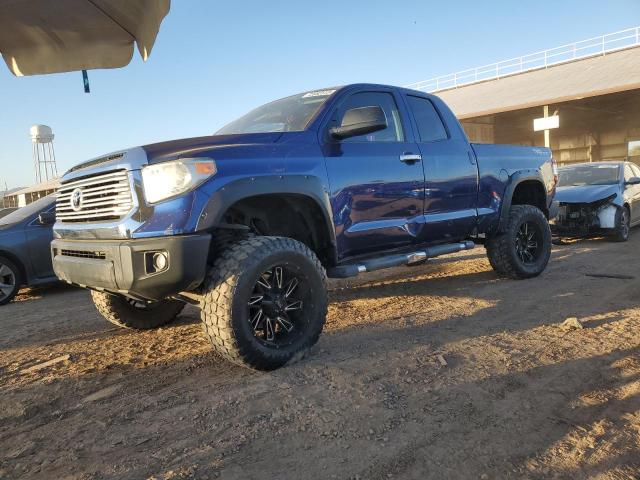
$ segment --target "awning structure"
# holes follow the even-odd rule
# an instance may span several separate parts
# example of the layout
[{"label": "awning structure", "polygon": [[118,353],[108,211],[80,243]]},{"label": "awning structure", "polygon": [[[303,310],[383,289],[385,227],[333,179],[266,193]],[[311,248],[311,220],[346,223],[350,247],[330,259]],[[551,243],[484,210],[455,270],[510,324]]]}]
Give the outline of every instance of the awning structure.
[{"label": "awning structure", "polygon": [[453,89],[436,92],[452,109],[459,119],[465,119],[503,112],[551,104],[640,88],[640,47],[635,47],[605,55],[552,66],[546,69],[537,70],[479,83],[472,84]]},{"label": "awning structure", "polygon": [[102,68],[116,68],[125,66],[132,60],[134,41],[142,58],[146,61],[150,54],[162,21],[170,10],[170,0],[0,0],[0,52],[10,70],[17,76],[54,73]]}]

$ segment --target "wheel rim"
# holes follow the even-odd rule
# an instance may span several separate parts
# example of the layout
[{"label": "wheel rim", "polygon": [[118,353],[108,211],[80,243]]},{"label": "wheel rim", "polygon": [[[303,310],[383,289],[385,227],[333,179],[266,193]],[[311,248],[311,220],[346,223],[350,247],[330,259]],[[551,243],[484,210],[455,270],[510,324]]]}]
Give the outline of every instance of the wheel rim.
[{"label": "wheel rim", "polygon": [[517,256],[524,264],[529,265],[534,264],[540,257],[542,250],[542,235],[540,230],[536,224],[532,222],[526,221],[519,228],[515,238],[515,248]]},{"label": "wheel rim", "polygon": [[15,289],[16,283],[16,276],[12,269],[6,264],[0,263],[0,301],[5,299],[11,295]]},{"label": "wheel rim", "polygon": [[627,211],[626,208],[622,210],[621,218],[622,230],[622,235],[625,239],[628,236],[630,227],[629,226],[629,216]]},{"label": "wheel rim", "polygon": [[248,303],[249,315],[248,319],[254,335],[257,339],[270,346],[282,346],[290,343],[302,333],[305,310],[308,302],[303,301],[303,294],[307,287],[305,278],[299,273],[293,270],[287,265],[276,265],[260,275],[255,284]]}]

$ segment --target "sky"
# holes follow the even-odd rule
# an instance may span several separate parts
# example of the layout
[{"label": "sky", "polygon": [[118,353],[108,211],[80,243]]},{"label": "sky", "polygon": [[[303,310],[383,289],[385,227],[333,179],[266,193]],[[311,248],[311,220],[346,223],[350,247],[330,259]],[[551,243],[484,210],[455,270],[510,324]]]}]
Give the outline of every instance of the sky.
[{"label": "sky", "polygon": [[208,135],[251,109],[273,99],[316,88],[359,82],[403,85],[640,25],[640,0],[455,0],[432,2],[424,0],[325,0],[318,2],[295,0],[247,1],[173,0],[170,12],[164,20],[149,60],[143,63],[136,50],[132,63],[121,69],[89,71],[91,94],[84,94],[81,72],[16,78],[0,63],[0,190],[35,183],[29,127],[34,124],[51,125],[55,135],[54,145],[60,174],[81,161],[128,147],[178,138]]}]

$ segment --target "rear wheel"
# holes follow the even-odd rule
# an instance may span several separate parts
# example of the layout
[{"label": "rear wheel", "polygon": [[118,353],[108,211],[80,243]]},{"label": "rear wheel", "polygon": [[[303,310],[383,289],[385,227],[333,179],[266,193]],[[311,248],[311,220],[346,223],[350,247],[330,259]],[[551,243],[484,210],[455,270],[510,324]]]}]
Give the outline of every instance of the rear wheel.
[{"label": "rear wheel", "polygon": [[624,206],[620,207],[616,213],[616,225],[614,233],[612,238],[616,241],[621,242],[627,241],[629,237],[630,229],[630,212],[628,207]]},{"label": "rear wheel", "polygon": [[515,205],[510,208],[508,223],[504,233],[488,238],[485,245],[490,263],[493,268],[499,275],[519,279],[535,277],[544,271],[550,257],[551,247],[551,234],[548,222],[542,211],[532,205]]},{"label": "rear wheel", "polygon": [[210,339],[215,350],[225,358],[239,365],[260,370],[271,370],[303,358],[318,339],[324,325],[327,309],[326,273],[315,254],[303,244],[290,238],[265,236],[249,238],[232,245],[219,256],[211,269],[201,307],[203,327]]},{"label": "rear wheel", "polygon": [[142,330],[156,328],[170,323],[175,319],[185,306],[183,302],[175,300],[165,300],[154,302],[145,302],[110,294],[105,292],[92,291],[91,293],[94,304],[99,313],[108,321],[122,328],[140,329]]},{"label": "rear wheel", "polygon": [[0,256],[0,306],[9,303],[14,298],[20,287],[22,280],[20,270],[11,260]]}]

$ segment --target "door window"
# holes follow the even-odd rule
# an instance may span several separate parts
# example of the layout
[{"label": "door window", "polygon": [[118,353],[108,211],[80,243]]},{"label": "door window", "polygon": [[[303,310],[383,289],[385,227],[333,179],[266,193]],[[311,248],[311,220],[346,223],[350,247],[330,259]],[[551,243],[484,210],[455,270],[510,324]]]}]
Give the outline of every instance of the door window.
[{"label": "door window", "polygon": [[624,178],[625,182],[629,181],[632,177],[636,176],[633,171],[630,165],[629,164],[625,164],[624,171]]},{"label": "door window", "polygon": [[425,98],[408,95],[407,99],[414,116],[418,129],[419,136],[421,142],[431,142],[441,140],[448,138],[446,130],[441,119],[431,101]]},{"label": "door window", "polygon": [[337,117],[332,126],[341,124],[344,115],[346,111],[354,108],[374,106],[380,106],[384,112],[387,123],[387,128],[373,133],[352,137],[342,140],[343,143],[364,142],[400,142],[404,141],[404,133],[397,105],[393,97],[390,93],[380,92],[361,92],[353,94],[339,109]]}]

